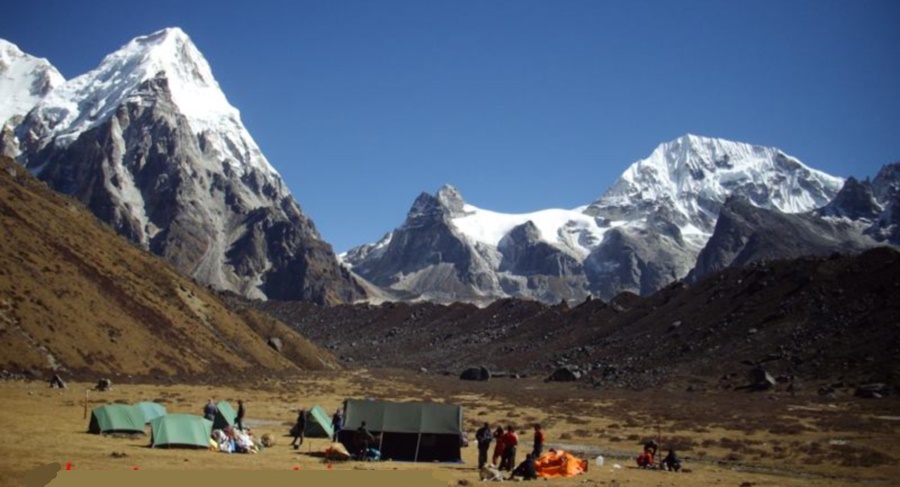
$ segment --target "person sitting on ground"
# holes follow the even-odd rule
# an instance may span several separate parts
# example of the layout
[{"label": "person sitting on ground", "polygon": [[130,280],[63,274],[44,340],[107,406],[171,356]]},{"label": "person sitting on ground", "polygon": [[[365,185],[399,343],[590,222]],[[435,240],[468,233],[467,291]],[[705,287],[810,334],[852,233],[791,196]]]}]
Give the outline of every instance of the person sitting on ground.
[{"label": "person sitting on ground", "polygon": [[497,468],[494,464],[486,464],[481,467],[479,474],[480,480],[485,481],[500,481],[504,480],[501,472]]},{"label": "person sitting on ground", "polygon": [[509,478],[511,480],[518,476],[522,477],[525,480],[533,480],[537,478],[534,456],[530,453],[525,456],[525,460],[518,465],[512,472]]},{"label": "person sitting on ground", "polygon": [[664,470],[678,472],[681,468],[681,461],[673,449],[669,449],[666,457],[661,461],[661,466]]},{"label": "person sitting on ground", "polygon": [[303,442],[306,423],[306,413],[305,409],[298,409],[298,416],[295,424],[291,431],[293,438],[291,445],[295,450],[298,449]]},{"label": "person sitting on ground", "polygon": [[658,444],[656,440],[652,439],[650,439],[644,443],[644,450],[651,450],[653,456],[656,457],[658,452]]},{"label": "person sitting on ground", "polygon": [[94,389],[100,391],[107,391],[111,390],[112,386],[112,383],[110,379],[106,378],[101,378],[98,382]]},{"label": "person sitting on ground", "polygon": [[636,460],[638,467],[646,469],[653,468],[654,463],[653,459],[654,457],[652,448],[646,447],[645,445],[644,451],[636,458]]}]

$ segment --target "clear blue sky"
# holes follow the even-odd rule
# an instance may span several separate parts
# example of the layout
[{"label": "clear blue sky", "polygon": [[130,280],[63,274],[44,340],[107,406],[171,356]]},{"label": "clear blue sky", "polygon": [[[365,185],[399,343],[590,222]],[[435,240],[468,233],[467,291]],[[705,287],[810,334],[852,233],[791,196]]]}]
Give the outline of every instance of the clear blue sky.
[{"label": "clear blue sky", "polygon": [[759,1],[410,0],[406,1],[109,1],[42,0],[8,2],[0,19],[0,35],[29,53],[48,58],[68,79],[87,71],[130,39],[171,25],[183,28],[205,54],[230,102],[241,110],[244,123],[324,237],[339,251],[374,240],[401,223],[414,198],[422,191],[432,193],[445,183],[456,185],[470,204],[499,211],[524,212],[551,207],[574,207],[592,202],[633,162],[646,156],[659,144],[689,132],[778,147],[814,167],[839,176],[873,176],[884,163],[900,160],[900,1],[853,0]]}]

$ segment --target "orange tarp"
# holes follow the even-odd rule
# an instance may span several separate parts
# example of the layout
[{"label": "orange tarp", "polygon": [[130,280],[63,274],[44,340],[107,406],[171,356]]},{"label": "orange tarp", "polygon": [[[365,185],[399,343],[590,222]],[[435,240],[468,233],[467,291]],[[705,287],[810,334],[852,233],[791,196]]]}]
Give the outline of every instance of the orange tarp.
[{"label": "orange tarp", "polygon": [[587,462],[569,453],[563,451],[557,450],[558,451],[545,453],[536,460],[536,468],[537,476],[546,478],[569,477],[575,476],[584,473],[587,469]]}]

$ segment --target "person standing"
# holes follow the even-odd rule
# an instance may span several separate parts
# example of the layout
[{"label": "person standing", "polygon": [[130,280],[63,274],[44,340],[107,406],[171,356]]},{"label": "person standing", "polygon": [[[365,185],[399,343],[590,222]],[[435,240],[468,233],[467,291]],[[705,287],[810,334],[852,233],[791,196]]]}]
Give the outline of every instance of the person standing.
[{"label": "person standing", "polygon": [[238,401],[238,410],[236,416],[234,420],[235,426],[238,429],[242,431],[244,430],[243,420],[245,416],[245,407],[243,401],[239,399]]},{"label": "person standing", "polygon": [[357,430],[357,439],[360,449],[359,459],[364,461],[367,457],[370,443],[375,441],[374,435],[367,429],[365,420],[361,424]]},{"label": "person standing", "polygon": [[533,447],[532,456],[536,461],[541,455],[543,450],[544,442],[544,434],[542,428],[540,424],[536,424],[534,427],[534,440]]},{"label": "person standing", "polygon": [[211,398],[210,398],[205,406],[204,405],[203,414],[204,418],[212,422],[215,422],[215,418],[218,412],[218,408],[217,407]]},{"label": "person standing", "polygon": [[298,416],[295,424],[292,429],[293,439],[291,444],[295,450],[298,449],[303,442],[305,429],[306,425],[306,411],[303,409],[298,409]]},{"label": "person standing", "polygon": [[476,439],[478,450],[478,467],[480,471],[483,468],[487,462],[488,452],[493,435],[488,423],[484,423],[482,427],[476,431],[475,439]]},{"label": "person standing", "polygon": [[503,460],[501,462],[501,470],[505,469],[511,472],[515,467],[516,453],[518,442],[518,436],[514,430],[513,426],[509,425],[506,432],[503,436],[504,448]]},{"label": "person standing", "polygon": [[493,436],[496,442],[492,458],[492,464],[500,468],[502,461],[505,447],[504,442],[504,432],[501,426],[497,426],[499,427],[494,431]]},{"label": "person standing", "polygon": [[333,438],[333,442],[339,442],[339,436],[343,426],[343,417],[341,408],[338,408],[334,414],[332,418]]}]

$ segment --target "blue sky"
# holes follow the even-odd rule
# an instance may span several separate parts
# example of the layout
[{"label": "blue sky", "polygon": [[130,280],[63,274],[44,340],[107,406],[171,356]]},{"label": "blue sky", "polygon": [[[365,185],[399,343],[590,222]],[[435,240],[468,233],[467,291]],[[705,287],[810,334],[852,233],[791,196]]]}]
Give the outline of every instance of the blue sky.
[{"label": "blue sky", "polygon": [[900,1],[582,1],[477,0],[343,1],[77,1],[41,0],[8,4],[0,21],[0,35],[33,55],[48,58],[68,79],[87,71],[130,39],[171,25],[183,28],[203,52],[231,103],[240,109],[244,123],[327,241],[338,251],[375,240],[401,223],[419,192],[434,192],[444,183],[454,184],[471,204],[502,212],[527,212],[550,207],[574,207],[592,202],[633,162],[647,156],[659,144],[689,132],[778,147],[811,166],[839,176],[873,176],[882,165],[900,159]]}]

